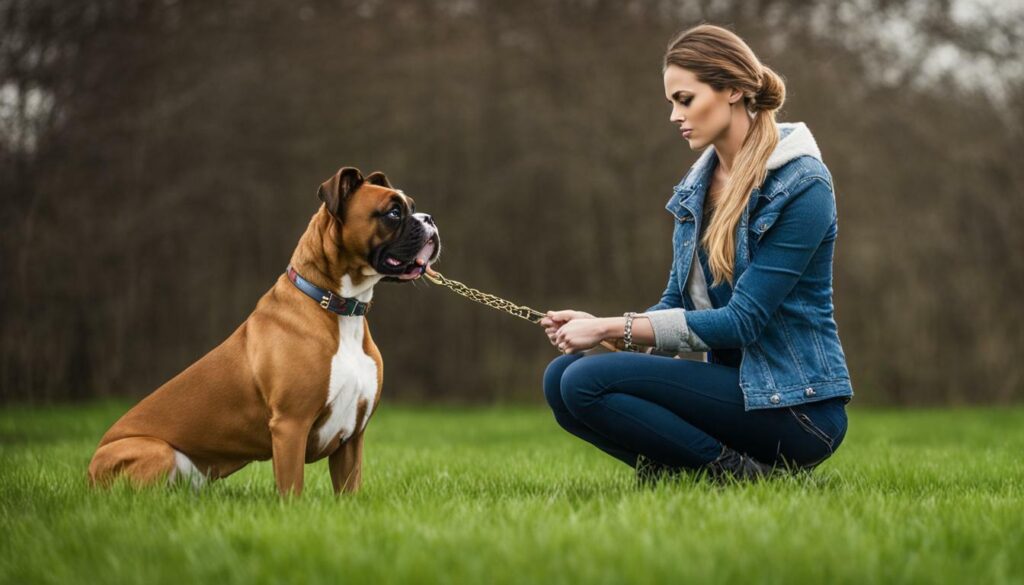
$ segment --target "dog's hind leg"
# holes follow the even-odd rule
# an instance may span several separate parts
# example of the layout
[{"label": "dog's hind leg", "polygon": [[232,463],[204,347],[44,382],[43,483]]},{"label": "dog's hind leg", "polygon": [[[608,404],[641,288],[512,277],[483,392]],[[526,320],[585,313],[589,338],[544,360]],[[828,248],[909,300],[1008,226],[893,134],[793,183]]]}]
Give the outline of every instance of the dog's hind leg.
[{"label": "dog's hind leg", "polygon": [[120,475],[126,476],[133,485],[140,486],[152,485],[174,479],[177,471],[176,452],[166,441],[149,437],[133,437],[118,440],[102,446],[95,453],[89,466],[89,480],[91,485],[103,487],[108,486]]}]

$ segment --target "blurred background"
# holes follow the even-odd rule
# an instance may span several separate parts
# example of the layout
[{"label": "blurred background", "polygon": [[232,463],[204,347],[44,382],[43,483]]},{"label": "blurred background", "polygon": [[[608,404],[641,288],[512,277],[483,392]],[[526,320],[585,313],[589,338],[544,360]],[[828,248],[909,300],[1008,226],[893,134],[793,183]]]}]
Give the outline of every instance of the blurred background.
[{"label": "blurred background", "polygon": [[[673,33],[704,21],[732,28],[787,82],[788,97],[779,120],[807,122],[834,176],[839,214],[834,281],[836,317],[858,399],[861,404],[935,405],[1020,402],[1024,395],[1024,40],[1024,3],[971,0],[650,0],[365,0],[295,1],[0,0],[0,402],[48,403],[146,394],[228,337],[282,271],[317,204],[316,187],[343,165],[384,172],[438,220],[446,248],[437,269],[447,276],[539,309],[574,308],[608,316],[646,308],[659,299],[670,267],[672,218],[662,207],[696,156],[669,123],[659,61]],[[423,283],[377,286],[370,326],[386,360],[385,400],[463,402],[540,402],[542,369],[557,354],[539,328]]]}]

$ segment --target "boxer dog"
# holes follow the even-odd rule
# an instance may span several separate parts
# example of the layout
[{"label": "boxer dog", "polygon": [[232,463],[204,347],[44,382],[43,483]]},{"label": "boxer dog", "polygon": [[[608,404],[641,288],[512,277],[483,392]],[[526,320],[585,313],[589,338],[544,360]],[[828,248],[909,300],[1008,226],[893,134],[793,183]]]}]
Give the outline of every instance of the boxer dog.
[{"label": "boxer dog", "polygon": [[406,282],[419,278],[440,253],[440,236],[431,216],[416,212],[414,200],[391,186],[385,175],[377,171],[364,178],[357,169],[345,167],[321,185],[318,195],[322,203],[299,241],[288,269],[263,296],[247,319],[225,341],[131,408],[104,434],[87,470],[91,486],[108,486],[117,476],[125,476],[136,486],[183,479],[197,486],[208,480],[228,476],[251,461],[272,458],[277,489],[282,495],[302,493],[305,464],[327,457],[335,493],[357,491],[361,480],[363,432],[382,395],[382,360],[365,318],[376,283],[382,280]]}]

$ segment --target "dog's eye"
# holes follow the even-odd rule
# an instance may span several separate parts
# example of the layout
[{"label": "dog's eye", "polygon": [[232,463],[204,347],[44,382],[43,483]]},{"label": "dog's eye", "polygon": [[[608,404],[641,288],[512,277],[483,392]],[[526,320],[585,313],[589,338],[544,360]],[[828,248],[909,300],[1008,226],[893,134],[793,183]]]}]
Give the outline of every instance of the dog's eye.
[{"label": "dog's eye", "polygon": [[389,219],[396,220],[400,219],[401,215],[400,209],[396,207],[391,209],[385,216]]}]

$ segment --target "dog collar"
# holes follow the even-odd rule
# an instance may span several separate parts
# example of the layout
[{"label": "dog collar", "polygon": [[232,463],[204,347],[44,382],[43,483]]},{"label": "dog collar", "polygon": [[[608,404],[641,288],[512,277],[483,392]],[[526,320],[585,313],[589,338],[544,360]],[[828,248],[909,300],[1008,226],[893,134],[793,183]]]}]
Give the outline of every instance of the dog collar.
[{"label": "dog collar", "polygon": [[361,316],[366,314],[373,302],[364,302],[357,299],[336,295],[332,291],[323,289],[302,278],[290,264],[286,272],[289,280],[302,292],[319,303],[322,308],[342,316]]}]

